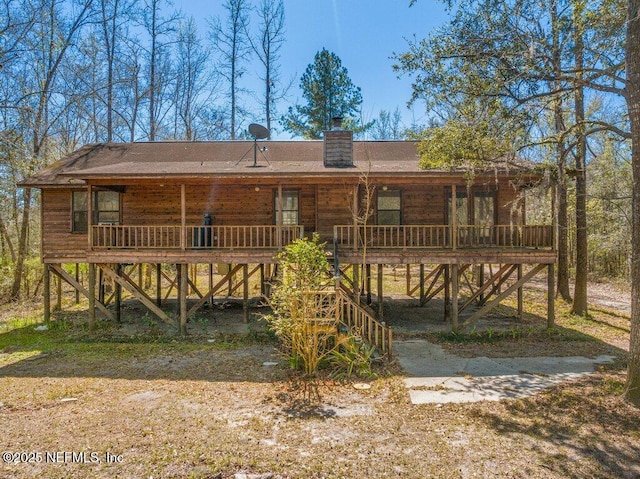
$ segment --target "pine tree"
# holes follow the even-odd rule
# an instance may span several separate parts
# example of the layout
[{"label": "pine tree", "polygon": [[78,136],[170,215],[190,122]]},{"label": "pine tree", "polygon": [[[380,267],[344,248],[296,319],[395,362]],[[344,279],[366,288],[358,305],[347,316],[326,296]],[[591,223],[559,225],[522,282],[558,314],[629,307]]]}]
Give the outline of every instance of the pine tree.
[{"label": "pine tree", "polygon": [[371,124],[364,125],[356,119],[362,100],[361,89],[354,85],[340,59],[336,54],[324,49],[315,55],[314,63],[309,64],[300,81],[300,87],[307,102],[306,105],[297,105],[288,108],[288,112],[282,119],[285,130],[296,136],[301,136],[308,139],[317,139],[321,137],[322,131],[330,129],[332,117],[341,117],[345,119],[347,127],[355,132],[362,132],[369,128]]}]

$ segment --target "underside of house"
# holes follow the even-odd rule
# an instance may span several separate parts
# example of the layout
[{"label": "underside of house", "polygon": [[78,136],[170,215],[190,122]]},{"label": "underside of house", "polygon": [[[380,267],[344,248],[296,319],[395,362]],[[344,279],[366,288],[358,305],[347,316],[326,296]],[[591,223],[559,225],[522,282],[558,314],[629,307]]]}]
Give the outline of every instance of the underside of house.
[{"label": "underside of house", "polygon": [[[331,130],[319,141],[285,141],[167,142],[87,145],[63,160],[23,181],[21,186],[42,189],[42,260],[45,265],[45,318],[50,314],[50,275],[57,275],[89,298],[90,322],[95,322],[96,312],[118,319],[123,288],[140,301],[152,312],[166,321],[174,321],[163,308],[162,280],[171,285],[179,305],[178,326],[185,333],[188,317],[222,291],[241,291],[245,306],[251,293],[247,284],[250,276],[260,274],[260,294],[268,294],[267,285],[276,273],[277,253],[293,240],[317,233],[327,244],[340,294],[355,304],[349,315],[366,314],[377,325],[370,328],[382,328],[383,280],[385,268],[407,268],[407,294],[419,296],[422,305],[438,295],[444,295],[444,314],[455,331],[471,324],[511,294],[517,292],[521,311],[522,286],[545,268],[548,276],[548,322],[553,323],[553,271],[556,258],[553,225],[527,225],[523,190],[540,180],[529,167],[504,164],[486,172],[475,172],[471,180],[465,171],[420,170],[416,143],[399,141],[353,141],[351,131]],[[200,291],[189,278],[188,265],[203,265],[223,273],[223,278]],[[139,265],[155,265],[156,285],[155,298],[131,272]],[[66,263],[88,264],[88,286],[84,285],[61,267]],[[372,297],[372,264],[376,273],[377,312],[360,305],[362,296]],[[100,291],[104,277],[116,285],[110,298]],[[169,277],[161,265],[175,265],[175,277]],[[196,288],[198,299],[187,304],[187,294]],[[463,282],[468,291],[464,298],[459,295]],[[465,275],[475,270],[473,282]],[[483,265],[492,265],[489,274]]]}]

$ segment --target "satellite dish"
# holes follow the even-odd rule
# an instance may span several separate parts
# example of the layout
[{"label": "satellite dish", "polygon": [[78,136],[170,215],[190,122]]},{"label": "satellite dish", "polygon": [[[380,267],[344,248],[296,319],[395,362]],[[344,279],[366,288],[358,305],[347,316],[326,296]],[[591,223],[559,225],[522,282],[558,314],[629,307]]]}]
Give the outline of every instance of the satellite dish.
[{"label": "satellite dish", "polygon": [[260,124],[253,123],[248,126],[249,134],[256,140],[261,139],[265,139],[269,137],[270,133],[268,129]]}]

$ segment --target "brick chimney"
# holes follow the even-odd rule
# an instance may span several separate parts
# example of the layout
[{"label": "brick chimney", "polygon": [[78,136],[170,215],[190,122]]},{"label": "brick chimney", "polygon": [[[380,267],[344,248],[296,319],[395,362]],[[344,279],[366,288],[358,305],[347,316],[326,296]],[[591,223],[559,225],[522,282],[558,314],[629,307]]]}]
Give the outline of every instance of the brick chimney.
[{"label": "brick chimney", "polygon": [[334,117],[332,120],[332,129],[323,132],[324,140],[323,158],[325,167],[342,168],[354,166],[353,161],[353,132],[342,129],[342,117]]}]

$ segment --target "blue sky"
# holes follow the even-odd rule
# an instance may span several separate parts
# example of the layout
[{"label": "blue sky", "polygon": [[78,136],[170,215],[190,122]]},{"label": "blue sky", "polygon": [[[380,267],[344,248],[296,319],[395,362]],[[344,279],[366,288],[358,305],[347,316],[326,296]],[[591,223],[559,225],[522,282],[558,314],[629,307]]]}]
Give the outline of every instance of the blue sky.
[{"label": "blue sky", "polygon": [[[295,79],[289,94],[289,103],[281,103],[278,110],[283,112],[289,104],[303,101],[298,86],[300,77],[306,68],[313,60],[315,53],[324,47],[338,55],[347,69],[353,82],[362,89],[364,119],[376,118],[381,109],[393,111],[398,105],[401,109],[404,123],[408,126],[413,122],[423,122],[425,118],[424,105],[416,104],[411,112],[405,106],[411,95],[410,79],[405,77],[399,80],[392,70],[393,61],[390,56],[407,50],[407,40],[415,36],[421,39],[447,20],[444,3],[432,0],[420,0],[410,8],[407,0],[285,0],[286,30],[286,41],[281,50],[282,79]],[[206,29],[206,19],[212,16],[223,15],[222,1],[199,1],[176,2],[174,6],[197,19],[204,35]],[[245,86],[250,89],[260,88],[249,74]],[[289,138],[287,133],[279,133],[277,138]],[[250,107],[251,99],[247,98],[244,102]]]}]

